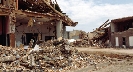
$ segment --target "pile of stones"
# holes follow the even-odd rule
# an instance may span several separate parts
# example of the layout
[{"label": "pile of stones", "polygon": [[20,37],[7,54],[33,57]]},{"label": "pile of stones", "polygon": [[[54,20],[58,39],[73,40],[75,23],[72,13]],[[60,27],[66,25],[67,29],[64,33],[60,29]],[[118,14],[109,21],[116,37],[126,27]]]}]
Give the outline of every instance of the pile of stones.
[{"label": "pile of stones", "polygon": [[60,41],[57,40],[53,41],[43,42],[36,44],[37,46],[38,44],[38,49],[32,48],[25,49],[23,48],[13,48],[4,46],[0,46],[0,71],[15,72],[22,72],[20,71],[26,72],[30,71],[37,72],[63,72],[71,70],[83,68],[89,65],[94,64],[93,58],[89,58],[92,57],[86,54],[87,53],[79,52],[76,48],[69,46],[69,45],[66,40],[62,40]]},{"label": "pile of stones", "polygon": [[56,40],[57,41],[52,41],[44,42],[37,44],[40,46],[38,46],[39,48],[35,50],[34,48],[30,48],[26,49],[22,48],[13,48],[4,46],[0,46],[0,71],[27,71],[38,71],[36,72],[45,71],[47,72],[52,71],[64,71],[76,68],[81,68],[83,66],[88,65],[85,63],[89,60],[87,60],[87,56],[84,54],[79,52],[74,48],[70,47],[64,40],[60,41]]},{"label": "pile of stones", "polygon": [[77,47],[90,47],[90,44],[88,40],[84,39],[77,39],[76,41],[72,43],[72,46]]}]

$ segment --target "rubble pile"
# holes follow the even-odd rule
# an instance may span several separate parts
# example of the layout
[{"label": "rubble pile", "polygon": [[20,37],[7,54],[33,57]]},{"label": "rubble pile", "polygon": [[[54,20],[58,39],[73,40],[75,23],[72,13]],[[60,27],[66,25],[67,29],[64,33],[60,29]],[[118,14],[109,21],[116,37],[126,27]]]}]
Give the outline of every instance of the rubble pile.
[{"label": "rubble pile", "polygon": [[[47,41],[49,42],[44,42],[39,44],[39,49],[31,48],[26,49],[22,48],[13,48],[2,46],[0,46],[0,64],[0,71],[14,71],[26,71],[24,72],[31,71],[36,71],[38,72],[43,71],[47,72],[54,71],[63,71],[75,69],[84,67],[88,65],[88,58],[87,54],[85,54],[80,52],[79,53],[77,49],[73,48],[68,45],[63,41]],[[36,45],[35,47],[37,47]]]},{"label": "rubble pile", "polygon": [[108,43],[107,45],[107,41],[109,40],[109,27],[110,29],[109,23],[110,25],[109,18],[107,21],[98,28],[95,28],[97,29],[93,31],[94,35],[92,39],[91,38],[90,43],[92,43],[91,47],[92,46],[95,45],[93,46],[103,47],[107,47]]},{"label": "rubble pile", "polygon": [[89,47],[90,45],[88,39],[84,39],[86,38],[82,39],[77,39],[74,43],[73,41],[73,46],[76,47]]}]

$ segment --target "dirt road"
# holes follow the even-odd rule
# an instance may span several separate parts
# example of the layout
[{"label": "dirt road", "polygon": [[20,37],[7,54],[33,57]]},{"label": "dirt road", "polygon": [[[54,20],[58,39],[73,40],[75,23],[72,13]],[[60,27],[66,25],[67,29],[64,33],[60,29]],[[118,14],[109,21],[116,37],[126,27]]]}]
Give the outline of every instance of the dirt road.
[{"label": "dirt road", "polygon": [[95,52],[93,53],[97,52],[108,53],[118,54],[121,54],[126,55],[124,54],[133,55],[133,49],[121,49],[107,48],[98,48],[94,47],[90,47],[88,48],[76,48],[80,51],[89,53],[87,52]]},{"label": "dirt road", "polygon": [[103,49],[97,48],[77,48],[79,51],[87,53],[87,54],[96,55],[106,56],[106,57],[110,58],[110,60],[99,63],[95,66],[93,65],[88,66],[85,68],[79,70],[73,71],[76,72],[133,72],[133,49],[121,49],[105,48],[101,48]]}]

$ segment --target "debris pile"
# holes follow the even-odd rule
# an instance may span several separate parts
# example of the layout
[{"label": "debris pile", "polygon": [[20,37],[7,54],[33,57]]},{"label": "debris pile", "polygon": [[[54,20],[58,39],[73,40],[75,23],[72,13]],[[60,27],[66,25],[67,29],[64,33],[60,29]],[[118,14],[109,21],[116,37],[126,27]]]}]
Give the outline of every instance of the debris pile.
[{"label": "debris pile", "polygon": [[76,49],[73,47],[69,46],[69,43],[67,43],[67,40],[60,40],[62,41],[54,40],[55,41],[49,40],[51,41],[44,42],[42,41],[37,43],[34,48],[30,48],[26,49],[22,48],[12,48],[4,46],[0,46],[0,71],[4,71],[19,72],[23,71],[24,72],[30,71],[45,72],[65,72],[78,70],[90,66],[94,68],[92,69],[97,69],[97,64],[99,65],[101,63],[105,62],[110,62],[112,58],[97,54],[89,54],[81,52],[80,52]]},{"label": "debris pile", "polygon": [[[89,58],[88,58],[87,54],[86,54],[79,52],[78,51],[78,50],[74,48],[69,46],[65,40],[59,41],[55,40],[57,41],[51,41],[40,43],[38,45],[36,44],[34,48],[25,49],[23,48],[13,48],[2,46],[0,46],[0,53],[1,51],[0,58],[0,71],[14,71],[26,71],[24,72],[31,71],[36,71],[38,72],[43,71],[47,72],[54,71],[63,71],[75,69],[84,67],[88,65]],[[35,47],[39,47],[38,49]]]},{"label": "debris pile", "polygon": [[90,46],[89,41],[89,39],[87,38],[83,38],[85,39],[77,39],[74,43],[73,41],[73,46],[78,47],[89,47]]},{"label": "debris pile", "polygon": [[110,26],[107,26],[110,24],[109,19],[107,21],[98,28],[95,28],[97,29],[93,31],[94,36],[93,37],[90,41],[91,41],[92,45],[100,47],[107,47],[107,44],[106,46],[108,39],[109,41],[109,30]]}]

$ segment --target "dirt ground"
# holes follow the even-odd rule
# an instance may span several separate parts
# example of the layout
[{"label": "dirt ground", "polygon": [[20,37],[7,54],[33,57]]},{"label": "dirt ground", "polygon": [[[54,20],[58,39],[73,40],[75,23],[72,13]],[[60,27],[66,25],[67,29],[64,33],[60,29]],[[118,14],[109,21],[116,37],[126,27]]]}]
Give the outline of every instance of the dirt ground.
[{"label": "dirt ground", "polygon": [[90,47],[88,48],[77,48],[79,51],[84,52],[88,54],[95,55],[105,56],[110,59],[106,60],[108,61],[104,61],[100,63],[98,63],[95,65],[90,65],[84,68],[75,70],[74,72],[133,72],[133,49],[122,49],[106,48],[102,48]]}]

